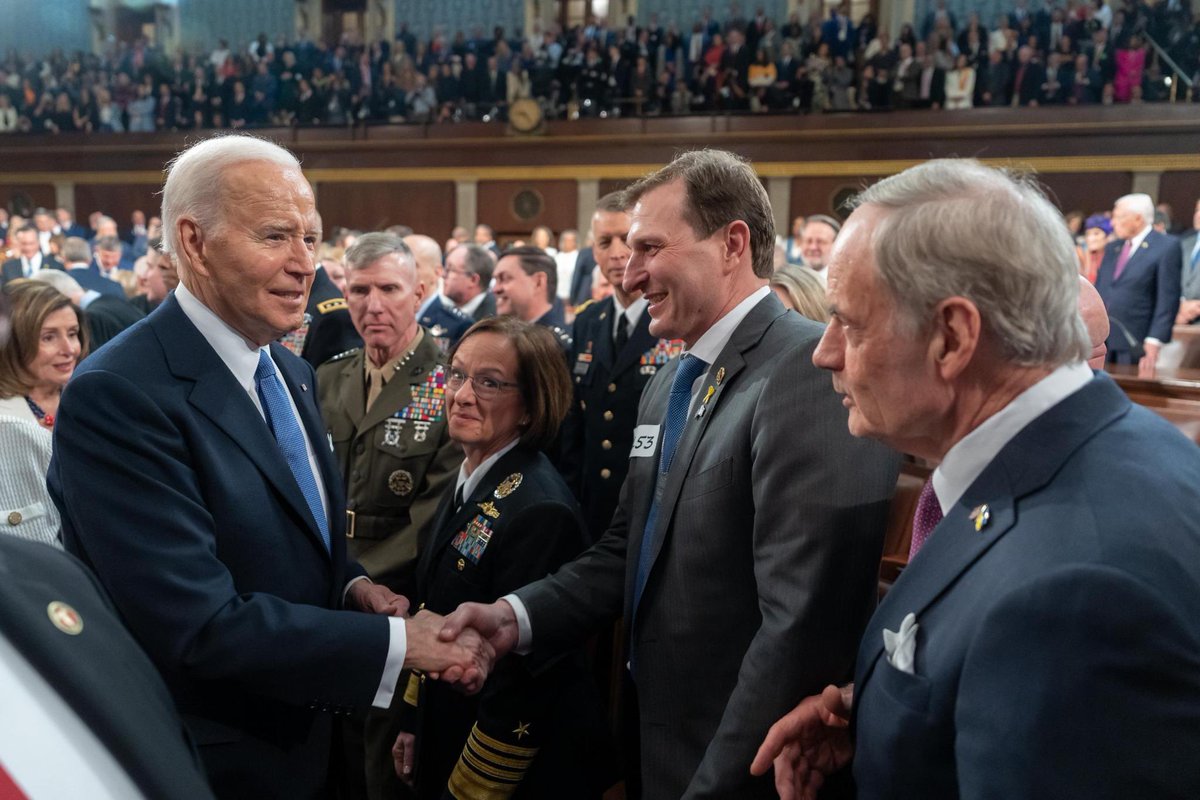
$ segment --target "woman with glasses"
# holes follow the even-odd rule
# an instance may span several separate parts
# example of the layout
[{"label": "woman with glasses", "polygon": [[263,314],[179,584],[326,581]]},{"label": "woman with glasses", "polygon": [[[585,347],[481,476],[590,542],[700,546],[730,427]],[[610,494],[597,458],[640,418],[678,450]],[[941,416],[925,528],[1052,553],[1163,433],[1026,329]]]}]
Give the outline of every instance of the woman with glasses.
[{"label": "woman with glasses", "polygon": [[[461,602],[491,602],[572,560],[586,547],[587,529],[576,501],[541,449],[552,443],[571,402],[571,385],[557,342],[548,329],[506,316],[481,320],[466,332],[450,355],[445,384],[445,406],[450,438],[461,446],[466,458],[427,532],[417,573],[417,605],[440,614],[451,613]],[[513,654],[499,662],[478,697],[467,697],[442,684],[415,674],[402,678],[395,703],[398,734],[392,753],[396,775],[414,787],[419,798],[460,797],[595,798],[616,781],[615,759],[602,708],[585,653],[580,649],[550,659]]]}]

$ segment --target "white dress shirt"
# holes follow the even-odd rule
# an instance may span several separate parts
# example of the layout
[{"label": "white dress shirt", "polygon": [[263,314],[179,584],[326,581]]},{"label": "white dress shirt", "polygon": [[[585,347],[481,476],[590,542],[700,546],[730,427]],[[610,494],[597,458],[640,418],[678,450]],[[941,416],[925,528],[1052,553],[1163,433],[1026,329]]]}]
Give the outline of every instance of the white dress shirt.
[{"label": "white dress shirt", "polygon": [[499,459],[516,446],[520,440],[518,436],[486,459],[477,467],[473,470],[469,470],[466,459],[461,464],[456,483],[456,494],[461,487],[464,501],[470,497],[491,468],[497,463]]},{"label": "white dress shirt", "polygon": [[[229,370],[266,422],[266,418],[258,394],[254,376],[258,366],[260,351],[270,353],[269,348],[259,347],[249,342],[191,293],[181,282],[174,293],[185,316],[192,322]],[[388,708],[401,671],[406,653],[406,632],[403,619],[396,617],[388,617],[390,628],[389,650],[380,684],[372,704],[379,708]],[[328,520],[329,500],[314,449],[286,383],[280,375],[280,380],[296,420],[303,432],[308,460],[320,497],[321,504]],[[349,582],[344,589],[343,598],[353,583],[367,578],[361,576]],[[331,476],[335,480],[340,480],[340,476]]]},{"label": "white dress shirt", "polygon": [[568,252],[558,252],[552,256],[556,263],[557,286],[556,291],[557,296],[565,301],[569,300],[571,285],[580,250],[576,249]]},{"label": "white dress shirt", "polygon": [[487,295],[486,289],[475,296],[458,307],[459,310],[468,316],[473,318],[476,311],[483,302]]},{"label": "white dress shirt", "polygon": [[610,333],[614,340],[618,331],[618,325],[624,316],[627,333],[631,336],[639,321],[642,314],[649,302],[641,295],[627,307],[623,306],[616,292],[611,295],[614,303],[614,317]]}]

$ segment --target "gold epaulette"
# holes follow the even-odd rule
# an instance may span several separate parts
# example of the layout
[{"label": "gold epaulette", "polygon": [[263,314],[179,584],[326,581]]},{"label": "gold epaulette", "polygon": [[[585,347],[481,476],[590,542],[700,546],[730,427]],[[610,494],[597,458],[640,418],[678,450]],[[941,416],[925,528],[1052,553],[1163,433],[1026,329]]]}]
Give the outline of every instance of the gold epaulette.
[{"label": "gold epaulette", "polygon": [[582,312],[596,301],[593,299],[589,299],[578,306],[574,307],[573,311],[576,316]]},{"label": "gold epaulette", "polygon": [[[451,795],[459,800],[505,800],[513,795],[532,763],[539,748],[523,747],[504,743],[481,732],[476,724],[473,728],[460,757],[448,781],[448,789]],[[528,726],[519,725],[517,731],[527,730]]]},{"label": "gold epaulette", "polygon": [[342,297],[335,297],[317,304],[317,311],[323,315],[334,311],[348,309],[347,301]]}]

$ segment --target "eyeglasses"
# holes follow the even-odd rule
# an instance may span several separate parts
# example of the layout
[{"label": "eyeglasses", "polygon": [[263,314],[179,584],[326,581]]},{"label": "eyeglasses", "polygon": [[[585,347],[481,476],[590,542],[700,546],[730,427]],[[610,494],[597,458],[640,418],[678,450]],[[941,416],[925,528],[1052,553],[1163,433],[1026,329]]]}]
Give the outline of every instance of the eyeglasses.
[{"label": "eyeglasses", "polygon": [[498,394],[511,388],[517,388],[519,384],[512,382],[508,382],[485,376],[472,376],[456,368],[451,368],[447,374],[446,388],[450,391],[457,392],[469,381],[472,383],[476,397],[483,399],[489,399],[494,397]]}]

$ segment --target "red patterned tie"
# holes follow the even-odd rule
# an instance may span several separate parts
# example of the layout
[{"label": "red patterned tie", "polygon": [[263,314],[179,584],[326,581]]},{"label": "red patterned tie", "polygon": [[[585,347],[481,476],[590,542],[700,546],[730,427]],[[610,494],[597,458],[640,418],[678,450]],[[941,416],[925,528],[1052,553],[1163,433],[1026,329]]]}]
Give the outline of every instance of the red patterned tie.
[{"label": "red patterned tie", "polygon": [[26,800],[27,796],[16,783],[0,763],[0,800]]},{"label": "red patterned tie", "polygon": [[932,483],[932,478],[924,486],[918,501],[914,517],[909,557],[911,562],[943,517],[943,513]]},{"label": "red patterned tie", "polygon": [[1126,240],[1116,263],[1113,279],[1114,282],[1119,279],[1126,266],[1132,254],[1132,240]]}]

